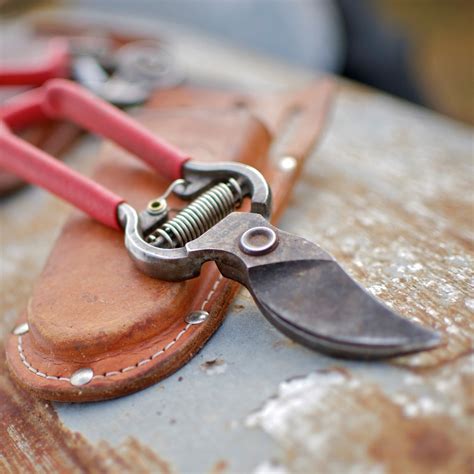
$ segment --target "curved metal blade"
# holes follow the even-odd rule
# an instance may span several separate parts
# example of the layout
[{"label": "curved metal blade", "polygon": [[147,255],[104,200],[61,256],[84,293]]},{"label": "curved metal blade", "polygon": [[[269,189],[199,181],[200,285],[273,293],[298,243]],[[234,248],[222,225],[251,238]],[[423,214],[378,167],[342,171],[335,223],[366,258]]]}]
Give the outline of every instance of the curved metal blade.
[{"label": "curved metal blade", "polygon": [[[343,357],[377,358],[394,356],[433,348],[440,343],[440,336],[435,332],[421,327],[398,315],[367,292],[349,276],[331,256],[315,244],[295,235],[283,232],[272,226],[261,216],[252,213],[233,213],[196,240],[186,245],[188,255],[198,261],[215,260],[223,275],[238,281],[248,288],[262,312],[273,324],[290,337],[310,347]],[[246,242],[245,237],[251,230],[254,234],[255,242]],[[266,246],[265,241],[270,235],[273,245]],[[260,245],[264,252],[257,251]]]},{"label": "curved metal blade", "polygon": [[249,287],[260,309],[284,333],[308,346],[340,356],[360,356],[368,358],[388,357],[432,348],[439,343],[439,336],[432,331],[418,326],[399,316],[360,287],[335,261],[319,260],[311,260],[283,262],[255,267],[249,270]]}]

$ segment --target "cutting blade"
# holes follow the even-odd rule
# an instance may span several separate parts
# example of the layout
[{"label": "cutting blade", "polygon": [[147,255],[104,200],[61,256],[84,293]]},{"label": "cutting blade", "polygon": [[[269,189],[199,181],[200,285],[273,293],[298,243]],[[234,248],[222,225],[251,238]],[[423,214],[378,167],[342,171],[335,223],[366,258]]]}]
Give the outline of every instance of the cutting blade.
[{"label": "cutting blade", "polygon": [[440,344],[440,334],[414,323],[403,317],[368,292],[349,275],[333,257],[316,244],[296,235],[281,231],[261,216],[251,213],[233,213],[188,247],[194,256],[198,251],[203,258],[215,260],[224,275],[240,282],[248,288],[261,311],[273,324],[288,336],[309,347],[344,357],[375,358],[390,357],[430,349]]},{"label": "cutting blade", "polygon": [[315,259],[275,263],[253,267],[249,272],[249,288],[262,312],[273,324],[290,337],[310,347],[336,355],[348,357],[378,358],[395,356],[433,348],[439,344],[440,338],[437,333],[422,327],[400,316],[386,305],[367,292],[346,273],[336,261]]}]

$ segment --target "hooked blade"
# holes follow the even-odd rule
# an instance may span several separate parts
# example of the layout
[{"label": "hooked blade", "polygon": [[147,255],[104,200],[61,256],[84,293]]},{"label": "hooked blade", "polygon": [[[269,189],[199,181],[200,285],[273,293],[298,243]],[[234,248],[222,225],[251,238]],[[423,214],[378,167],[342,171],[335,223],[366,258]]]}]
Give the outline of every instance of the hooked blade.
[{"label": "hooked blade", "polygon": [[432,348],[438,344],[440,339],[437,333],[414,324],[398,315],[363,289],[333,260],[319,260],[315,259],[270,264],[251,268],[249,274],[250,290],[262,311],[282,332],[308,346],[339,356],[359,356],[367,358],[389,357]]},{"label": "hooked blade", "polygon": [[441,341],[438,333],[415,324],[400,316],[366,291],[348,275],[330,255],[315,244],[295,235],[284,232],[271,225],[261,216],[251,213],[232,213],[202,237],[186,245],[189,255],[215,260],[223,275],[238,281],[248,288],[260,309],[270,322],[291,338],[309,347],[343,357],[375,358],[390,357],[434,348]]}]

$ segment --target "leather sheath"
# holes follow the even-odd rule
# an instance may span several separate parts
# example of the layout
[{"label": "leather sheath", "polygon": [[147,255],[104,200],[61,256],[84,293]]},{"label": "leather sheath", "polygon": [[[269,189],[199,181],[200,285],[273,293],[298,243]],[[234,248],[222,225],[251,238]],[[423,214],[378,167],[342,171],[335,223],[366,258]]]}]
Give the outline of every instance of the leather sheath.
[{"label": "leather sheath", "polygon": [[[75,210],[64,227],[35,286],[26,309],[16,323],[28,322],[29,331],[22,335],[11,334],[6,343],[7,362],[14,379],[27,390],[46,399],[75,402],[109,399],[133,392],[161,380],[177,370],[195,355],[222,323],[226,309],[239,285],[222,277],[213,263],[204,264],[200,277],[177,283],[150,278],[135,268],[124,247],[122,234],[99,224]],[[272,189],[274,207],[273,222],[281,215],[304,162],[313,149],[322,129],[334,89],[332,80],[322,78],[300,91],[281,94],[256,95],[182,87],[156,93],[148,105],[136,118],[147,127],[200,161],[241,161],[262,170]],[[138,210],[143,209],[149,200],[162,194],[169,184],[135,158],[110,143],[105,143],[93,178],[120,195]],[[80,368],[91,368],[94,376],[86,385],[74,386],[70,376]],[[204,323],[192,325],[186,322],[186,316],[198,309],[210,313]],[[172,207],[184,204],[172,201]]]}]

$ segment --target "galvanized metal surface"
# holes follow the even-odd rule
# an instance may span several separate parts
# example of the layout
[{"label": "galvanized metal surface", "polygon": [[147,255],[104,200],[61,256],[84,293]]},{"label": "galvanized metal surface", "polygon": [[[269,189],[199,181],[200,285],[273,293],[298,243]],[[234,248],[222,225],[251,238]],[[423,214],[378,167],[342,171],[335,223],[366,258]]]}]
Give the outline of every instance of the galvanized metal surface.
[{"label": "galvanized metal surface", "polygon": [[[32,467],[41,473],[56,470],[115,472],[234,472],[467,473],[473,468],[473,392],[474,280],[472,243],[473,135],[471,129],[377,93],[345,84],[340,91],[324,141],[308,163],[281,227],[319,243],[340,261],[348,272],[401,314],[442,331],[446,344],[440,349],[387,362],[359,363],[338,360],[318,354],[286,339],[259,314],[247,292],[242,292],[232,305],[223,327],[188,365],[167,380],[139,393],[113,401],[81,405],[49,404],[29,397],[14,386],[2,366],[0,372],[0,469],[18,472]],[[2,333],[13,328],[16,313],[25,307],[32,288],[68,207],[37,189],[28,189],[1,204]],[[242,83],[272,83],[282,68],[257,67],[243,55],[219,55],[210,47],[208,58],[226,58],[231,68],[244,70]],[[89,139],[69,159],[83,170],[90,169],[95,142]],[[295,84],[304,77],[289,71],[277,77],[281,84]],[[204,65],[195,65],[197,75],[206,73]]]}]

